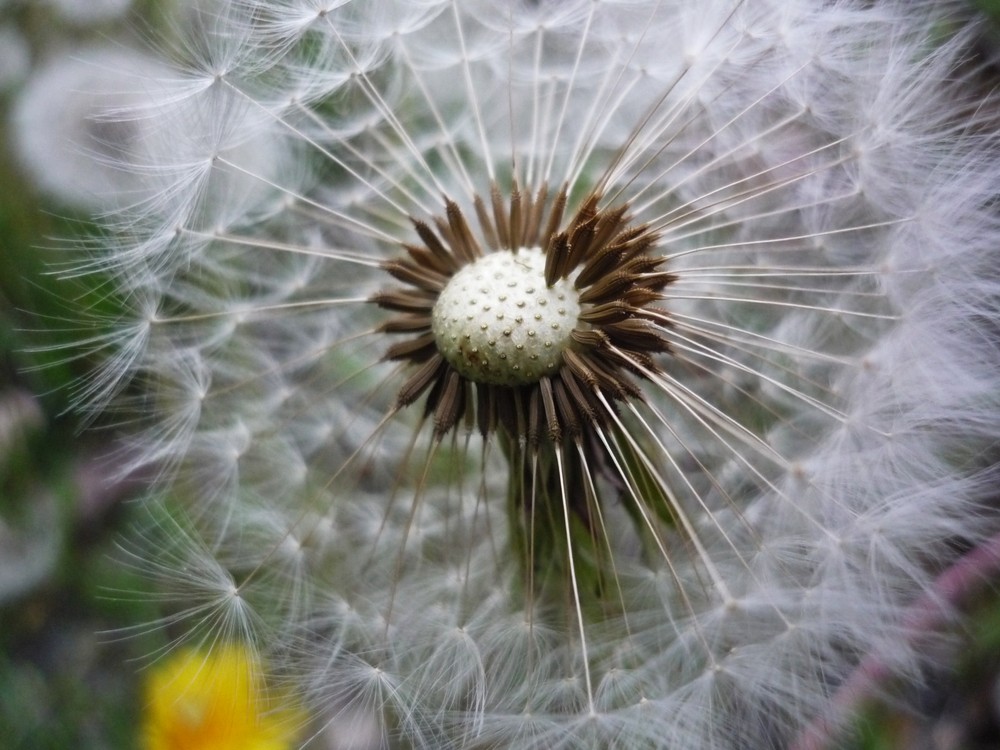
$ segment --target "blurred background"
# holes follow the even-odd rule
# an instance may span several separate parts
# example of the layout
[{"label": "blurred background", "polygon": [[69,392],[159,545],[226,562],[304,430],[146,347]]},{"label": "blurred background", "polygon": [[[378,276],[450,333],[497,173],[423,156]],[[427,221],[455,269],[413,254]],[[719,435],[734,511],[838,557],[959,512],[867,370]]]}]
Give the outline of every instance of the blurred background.
[{"label": "blurred background", "polygon": [[[199,8],[208,10],[215,0],[0,0],[0,533],[0,749],[136,748],[143,709],[143,681],[165,636],[151,625],[161,614],[149,584],[123,562],[116,545],[141,516],[141,478],[124,476],[114,424],[89,421],[74,405],[99,354],[87,346],[116,315],[115,301],[103,294],[98,274],[75,280],[63,274],[100,235],[92,219],[141,194],[141,186],[109,164],[130,148],[129,124],[99,117],[100,110],[136,104],[142,75],[155,80],[159,69],[149,42],[174,39]],[[858,737],[845,746],[867,750],[970,750],[1000,747],[1000,580],[993,580],[968,605],[972,618],[950,635],[948,673],[928,674],[922,683],[900,686],[905,703],[882,702],[868,708]],[[1000,0],[979,0],[974,4],[993,20],[981,43],[984,58],[1000,59]]]}]

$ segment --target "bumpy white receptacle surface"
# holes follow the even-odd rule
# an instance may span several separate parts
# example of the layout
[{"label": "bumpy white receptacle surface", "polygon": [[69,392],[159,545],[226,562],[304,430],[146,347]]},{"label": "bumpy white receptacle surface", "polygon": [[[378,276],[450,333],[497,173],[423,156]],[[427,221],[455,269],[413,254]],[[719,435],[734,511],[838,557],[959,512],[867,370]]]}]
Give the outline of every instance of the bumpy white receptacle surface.
[{"label": "bumpy white receptacle surface", "polygon": [[558,370],[580,311],[579,296],[571,281],[563,278],[551,287],[546,286],[544,275],[545,256],[539,248],[522,248],[516,252],[504,251],[492,253],[462,268],[449,282],[433,308],[432,328],[439,349],[447,361],[464,376],[476,382],[509,386],[528,384]]}]

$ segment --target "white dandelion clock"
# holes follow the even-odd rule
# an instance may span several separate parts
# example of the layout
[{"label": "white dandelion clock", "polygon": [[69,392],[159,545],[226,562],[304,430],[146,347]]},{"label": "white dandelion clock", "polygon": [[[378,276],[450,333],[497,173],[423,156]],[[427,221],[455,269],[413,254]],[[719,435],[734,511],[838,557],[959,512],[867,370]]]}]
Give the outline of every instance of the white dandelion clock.
[{"label": "white dandelion clock", "polygon": [[132,0],[46,0],[46,4],[50,6],[67,22],[81,26],[86,26],[109,22],[119,18],[124,15],[132,4]]},{"label": "white dandelion clock", "polygon": [[116,106],[132,108],[138,106],[153,89],[159,95],[160,81],[166,80],[170,69],[160,61],[147,55],[120,47],[107,46],[89,48],[55,56],[34,72],[18,96],[12,117],[14,143],[21,163],[37,186],[66,205],[97,209],[112,205],[135,190],[141,178],[119,166],[139,140],[131,123],[101,118],[104,112]]},{"label": "white dandelion clock", "polygon": [[30,52],[27,42],[19,31],[12,23],[0,24],[0,90],[8,91],[21,82],[26,75],[30,67]]},{"label": "white dandelion clock", "polygon": [[[174,546],[153,568],[165,586],[175,570],[187,617],[170,618],[196,639],[238,635],[255,644],[333,727],[351,717],[373,728],[381,745],[431,747],[784,747],[866,654],[875,652],[903,674],[920,664],[902,613],[959,552],[993,531],[991,453],[998,439],[996,145],[992,103],[978,90],[973,23],[952,3],[580,2],[239,2],[212,21],[152,114],[199,110],[200,118],[171,117],[174,148],[155,169],[158,192],[116,218],[111,249],[93,262],[114,275],[133,314],[107,337],[115,356],[89,389],[101,398],[127,388],[124,407],[137,409],[139,461],[157,464]],[[249,143],[268,153],[264,160],[230,155]]]},{"label": "white dandelion clock", "polygon": [[[258,140],[259,125],[251,114],[223,96],[214,96],[199,89],[200,83],[180,78],[166,61],[117,45],[91,47],[57,55],[33,74],[17,100],[12,117],[14,144],[25,171],[42,190],[65,205],[95,211],[109,211],[152,201],[161,215],[172,190],[210,168],[205,166],[206,152],[234,164],[226,176],[212,178],[226,185],[215,189],[232,192],[231,200],[242,214],[250,209],[235,197],[260,192],[259,179],[274,170],[275,144]],[[172,197],[175,207],[198,203],[194,196]]]}]

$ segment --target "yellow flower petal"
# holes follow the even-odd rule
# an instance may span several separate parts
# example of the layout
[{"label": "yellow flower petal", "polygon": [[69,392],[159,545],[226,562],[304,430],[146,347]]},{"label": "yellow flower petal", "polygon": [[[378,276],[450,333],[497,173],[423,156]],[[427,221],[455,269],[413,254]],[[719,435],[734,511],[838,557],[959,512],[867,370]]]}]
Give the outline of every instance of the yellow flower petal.
[{"label": "yellow flower petal", "polygon": [[264,683],[260,661],[241,646],[227,645],[206,653],[190,649],[179,652],[150,675],[146,685],[146,704],[142,732],[142,745],[145,750],[286,750],[292,746],[305,719],[304,712],[295,706],[290,696],[268,691]]}]

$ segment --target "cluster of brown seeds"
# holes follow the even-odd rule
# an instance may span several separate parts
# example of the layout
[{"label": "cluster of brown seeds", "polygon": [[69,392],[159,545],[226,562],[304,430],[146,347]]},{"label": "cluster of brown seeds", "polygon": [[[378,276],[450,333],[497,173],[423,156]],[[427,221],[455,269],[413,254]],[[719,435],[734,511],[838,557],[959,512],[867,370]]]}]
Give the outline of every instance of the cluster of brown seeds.
[{"label": "cluster of brown seeds", "polygon": [[[646,225],[629,226],[628,204],[600,209],[601,194],[590,194],[561,229],[568,198],[565,186],[550,200],[546,186],[531,194],[514,187],[506,203],[496,185],[491,190],[491,209],[477,196],[474,204],[481,234],[479,239],[455,201],[446,200],[445,216],[433,218],[433,224],[411,219],[422,244],[403,244],[405,255],[384,265],[386,272],[406,285],[378,293],[370,301],[394,313],[379,330],[408,336],[387,350],[386,359],[413,363],[412,372],[398,393],[397,408],[408,406],[426,393],[426,409],[439,439],[462,422],[486,436],[501,428],[512,438],[527,440],[530,445],[579,439],[588,425],[606,426],[615,401],[643,398],[635,380],[660,370],[654,356],[670,350],[664,331],[668,318],[665,310],[653,306],[674,276],[661,269],[665,259],[650,254],[659,236]],[[505,282],[507,266],[529,275],[509,303],[502,286],[519,287],[519,275]],[[469,315],[454,315],[455,300],[469,294]],[[494,276],[501,286],[499,293],[489,285]],[[478,273],[461,272],[478,263]]]}]

